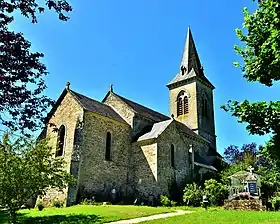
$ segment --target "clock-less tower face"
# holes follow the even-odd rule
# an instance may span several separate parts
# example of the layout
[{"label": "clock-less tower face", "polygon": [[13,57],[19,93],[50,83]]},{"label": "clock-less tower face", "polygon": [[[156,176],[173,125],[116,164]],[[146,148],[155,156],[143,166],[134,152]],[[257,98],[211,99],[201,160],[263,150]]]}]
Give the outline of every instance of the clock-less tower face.
[{"label": "clock-less tower face", "polygon": [[169,98],[170,114],[174,115],[175,119],[185,124],[198,134],[207,139],[210,143],[211,148],[216,149],[216,142],[214,112],[213,91],[215,87],[211,83],[205,76],[204,71],[201,65],[192,35],[189,28],[179,73],[174,78],[167,86],[169,89]]}]

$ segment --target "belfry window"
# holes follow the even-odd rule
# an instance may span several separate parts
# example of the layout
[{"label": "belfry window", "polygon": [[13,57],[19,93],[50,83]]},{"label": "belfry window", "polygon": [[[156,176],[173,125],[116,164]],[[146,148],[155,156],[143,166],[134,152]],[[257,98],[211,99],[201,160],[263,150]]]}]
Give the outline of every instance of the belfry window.
[{"label": "belfry window", "polygon": [[182,116],[180,115],[188,114],[189,110],[189,103],[188,96],[187,96],[185,91],[181,91],[178,96],[177,99],[177,117]]},{"label": "belfry window", "polygon": [[174,168],[175,166],[175,151],[174,146],[175,145],[171,144],[171,167]]},{"label": "belfry window", "polygon": [[59,128],[58,133],[57,148],[56,153],[56,157],[64,155],[63,154],[64,149],[65,135],[65,126],[63,125]]},{"label": "belfry window", "polygon": [[107,132],[106,139],[106,147],[105,156],[105,160],[111,160],[111,133],[109,132]]}]

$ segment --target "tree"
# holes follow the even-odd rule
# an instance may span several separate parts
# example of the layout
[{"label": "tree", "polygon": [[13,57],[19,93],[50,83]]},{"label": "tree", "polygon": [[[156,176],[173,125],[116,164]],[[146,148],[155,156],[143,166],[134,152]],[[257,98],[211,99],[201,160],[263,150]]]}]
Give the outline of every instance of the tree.
[{"label": "tree", "polygon": [[[280,80],[280,5],[279,0],[259,0],[257,3],[257,8],[254,12],[250,14],[247,8],[243,8],[244,18],[243,29],[236,29],[237,36],[244,46],[236,46],[234,47],[237,53],[242,57],[244,64],[242,65],[236,62],[234,64],[241,67],[244,77],[250,82],[255,81],[269,87],[273,85],[276,81]],[[264,135],[270,133],[274,134],[273,141],[275,146],[279,152],[280,143],[280,101],[272,102],[256,102],[252,103],[247,100],[242,102],[230,101],[222,107],[225,111],[229,111],[234,116],[238,118],[238,122],[243,123],[247,123],[246,129],[252,134]]]},{"label": "tree", "polygon": [[255,168],[257,171],[257,164],[259,160],[259,156],[265,148],[263,146],[259,145],[258,147],[256,143],[253,143],[249,144],[243,144],[242,148],[237,147],[239,146],[231,145],[225,149],[224,154],[224,159],[228,162],[228,166],[220,173],[221,180],[225,185],[228,181],[228,177],[233,174],[239,171],[243,171],[246,170],[251,166]]},{"label": "tree", "polygon": [[188,184],[185,186],[183,198],[183,202],[187,204],[189,206],[200,206],[202,199],[203,194],[203,190],[200,186],[195,183],[191,184]]},{"label": "tree", "polygon": [[228,187],[214,179],[210,179],[206,181],[205,181],[204,185],[205,187],[204,192],[208,197],[211,204],[212,205],[220,206],[223,205],[224,200],[228,197]]},{"label": "tree", "polygon": [[261,178],[262,189],[263,197],[267,199],[271,197],[272,197],[275,192],[278,192],[280,180],[280,160],[276,157],[273,156],[271,152],[271,147],[273,147],[273,143],[270,142],[272,141],[268,141],[262,151],[260,151],[259,155],[259,159],[256,165],[257,165],[257,172],[260,174]]},{"label": "tree", "polygon": [[228,163],[237,163],[245,160],[249,162],[250,164],[249,160],[253,162],[257,161],[256,160],[257,153],[262,150],[262,148],[264,147],[260,146],[258,148],[256,143],[253,143],[249,144],[244,144],[239,150],[239,147],[234,145],[230,145],[229,147],[225,149],[224,153],[224,157]]},{"label": "tree", "polygon": [[14,18],[11,13],[18,11],[24,16],[31,19],[32,23],[37,23],[37,13],[44,13],[45,7],[41,4],[45,2],[48,8],[58,13],[60,20],[66,21],[69,18],[63,14],[72,10],[71,6],[64,0],[47,0],[43,1],[33,0],[2,0],[0,3],[0,123],[16,131],[20,131],[26,134],[28,130],[33,131],[40,127],[43,120],[44,114],[52,103],[52,100],[42,94],[46,87],[43,77],[48,74],[45,66],[41,61],[43,54],[36,52],[34,53],[30,51],[31,43],[24,38],[22,33],[17,33],[13,31],[9,30],[9,24],[13,22]]},{"label": "tree", "polygon": [[38,144],[25,137],[21,137],[12,142],[10,138],[9,134],[5,134],[0,145],[0,199],[1,205],[8,209],[11,224],[16,222],[16,211],[20,209],[29,199],[36,198],[45,194],[48,188],[56,188],[63,190],[67,185],[73,181],[73,177],[65,170],[65,161],[60,157],[55,157],[53,152],[52,154],[52,148],[47,145],[47,139],[42,140]]}]

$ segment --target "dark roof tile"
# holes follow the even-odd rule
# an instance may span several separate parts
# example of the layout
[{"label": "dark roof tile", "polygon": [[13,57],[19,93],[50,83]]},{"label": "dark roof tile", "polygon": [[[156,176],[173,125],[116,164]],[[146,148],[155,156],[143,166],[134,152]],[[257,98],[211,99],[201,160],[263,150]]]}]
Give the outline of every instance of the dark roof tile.
[{"label": "dark roof tile", "polygon": [[127,99],[114,93],[117,97],[118,97],[134,110],[135,112],[141,116],[145,117],[152,120],[153,121],[158,122],[168,120],[171,118],[167,116],[153,110],[137,103]]},{"label": "dark roof tile", "polygon": [[69,90],[71,94],[72,94],[85,110],[99,114],[104,116],[121,122],[126,123],[124,119],[118,114],[109,106],[99,102],[95,100],[78,93],[73,91],[74,90]]}]

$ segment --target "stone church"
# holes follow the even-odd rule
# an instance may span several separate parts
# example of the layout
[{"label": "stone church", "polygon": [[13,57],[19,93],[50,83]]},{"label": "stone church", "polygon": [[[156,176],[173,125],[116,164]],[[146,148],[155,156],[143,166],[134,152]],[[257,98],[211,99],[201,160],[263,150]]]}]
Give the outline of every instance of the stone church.
[{"label": "stone church", "polygon": [[[145,199],[152,197],[157,198],[161,195],[170,195],[170,188],[174,183],[178,186],[182,186],[205,173],[218,171],[213,165],[217,157],[214,115],[213,94],[214,87],[206,77],[200,61],[190,29],[187,35],[181,63],[178,73],[167,86],[169,90],[169,97],[170,117],[139,104],[114,92],[112,86],[101,102],[88,97],[74,91],[68,83],[54,106],[47,117],[47,125],[41,136],[48,136],[55,151],[55,155],[64,157],[68,163],[67,168],[77,179],[76,184],[67,188],[64,192],[49,191],[47,198],[55,197],[65,201],[68,205],[82,199],[94,196],[102,200],[108,200],[113,189],[119,198],[132,198],[139,197]],[[54,124],[58,128],[55,132],[50,124]]]}]

